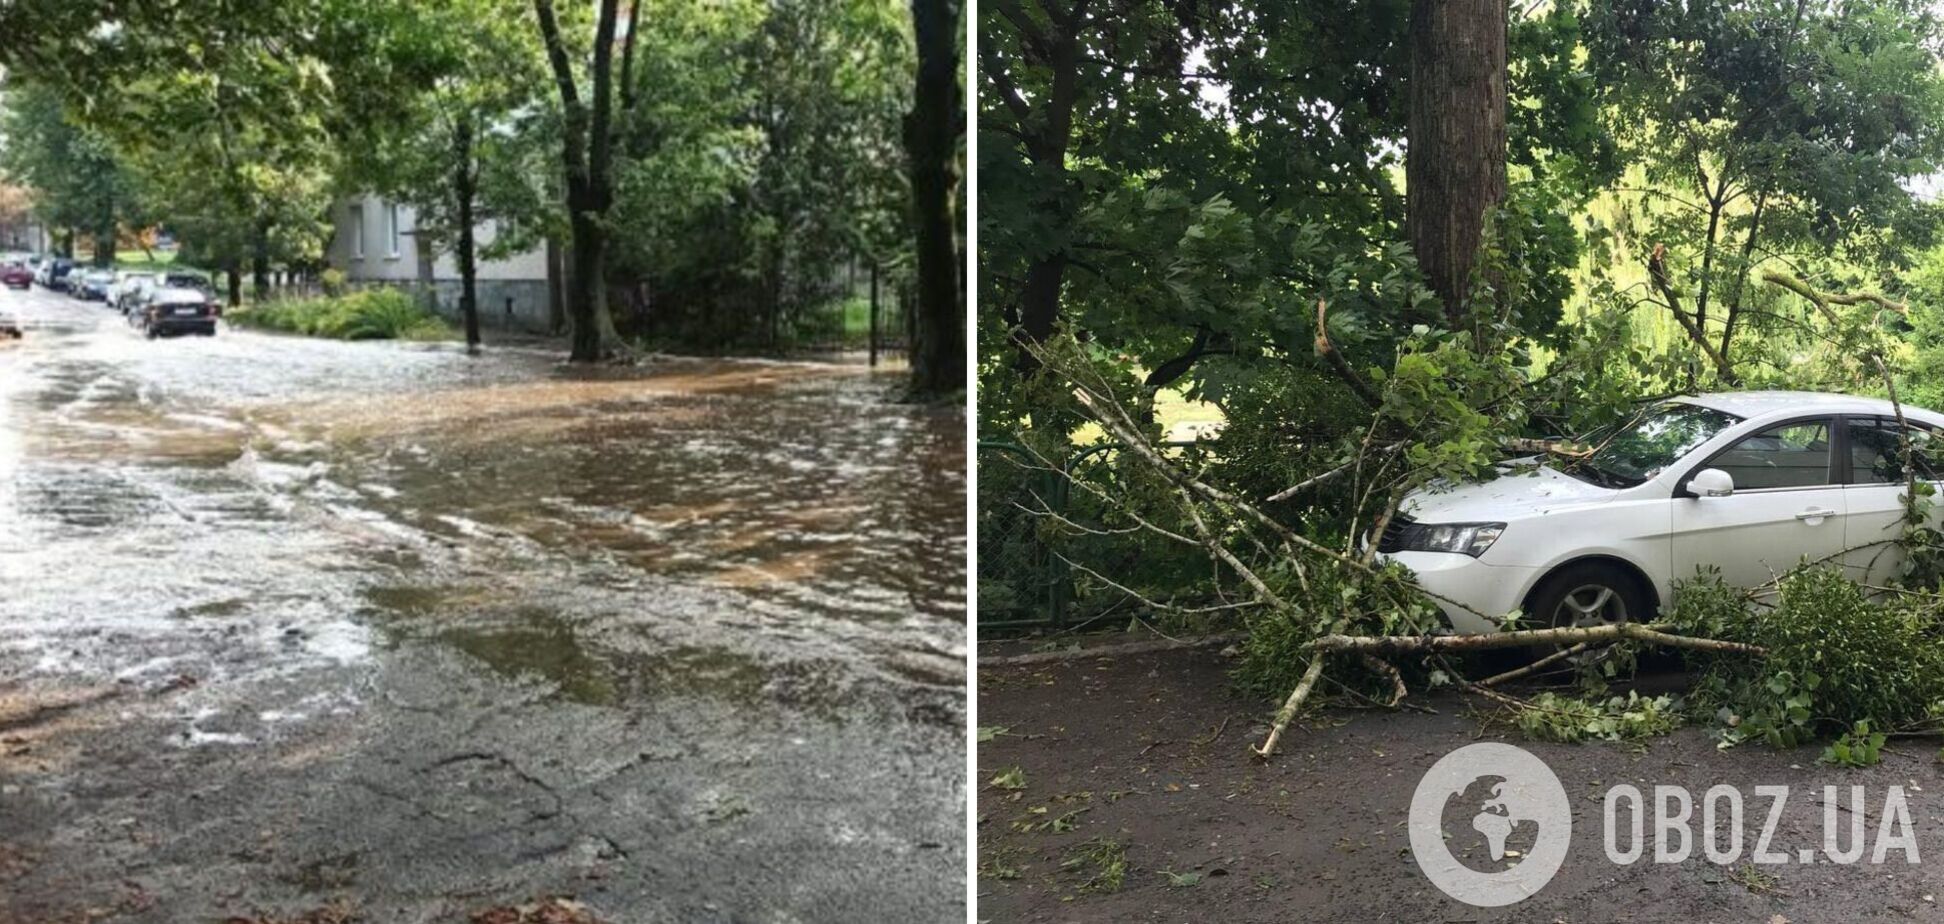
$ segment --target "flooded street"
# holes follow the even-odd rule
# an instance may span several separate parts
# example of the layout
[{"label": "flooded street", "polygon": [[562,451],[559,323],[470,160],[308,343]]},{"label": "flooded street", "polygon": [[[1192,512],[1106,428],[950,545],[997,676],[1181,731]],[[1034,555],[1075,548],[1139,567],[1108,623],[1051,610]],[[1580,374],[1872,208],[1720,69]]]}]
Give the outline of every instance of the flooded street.
[{"label": "flooded street", "polygon": [[370,921],[463,921],[480,909],[550,895],[576,895],[608,921],[957,921],[964,917],[965,444],[963,412],[894,404],[901,376],[832,364],[656,358],[636,368],[565,369],[551,350],[511,347],[472,359],[450,345],[356,344],[245,333],[146,342],[109,310],[40,291],[0,293],[29,331],[0,353],[0,921],[216,921],[343,907]]}]

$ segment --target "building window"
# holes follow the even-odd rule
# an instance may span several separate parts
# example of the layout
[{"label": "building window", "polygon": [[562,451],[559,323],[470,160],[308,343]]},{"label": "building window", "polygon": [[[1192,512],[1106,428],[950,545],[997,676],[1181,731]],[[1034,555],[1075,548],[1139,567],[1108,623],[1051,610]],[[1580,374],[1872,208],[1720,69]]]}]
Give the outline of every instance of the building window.
[{"label": "building window", "polygon": [[399,216],[399,206],[395,203],[388,203],[386,207],[387,236],[389,257],[395,259],[401,255],[401,232]]},{"label": "building window", "polygon": [[362,260],[365,255],[365,238],[364,211],[361,205],[354,204],[349,207],[349,214],[351,257],[355,260]]}]

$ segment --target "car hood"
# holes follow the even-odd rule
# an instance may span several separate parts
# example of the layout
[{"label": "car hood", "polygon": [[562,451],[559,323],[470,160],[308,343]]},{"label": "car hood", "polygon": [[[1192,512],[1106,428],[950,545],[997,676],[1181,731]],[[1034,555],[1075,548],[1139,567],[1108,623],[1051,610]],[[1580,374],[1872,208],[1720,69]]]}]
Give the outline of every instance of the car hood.
[{"label": "car hood", "polygon": [[1502,522],[1529,516],[1546,514],[1564,507],[1606,502],[1619,492],[1574,478],[1546,465],[1534,467],[1529,460],[1519,460],[1502,467],[1502,475],[1490,481],[1460,484],[1440,484],[1408,495],[1400,509],[1417,522]]}]

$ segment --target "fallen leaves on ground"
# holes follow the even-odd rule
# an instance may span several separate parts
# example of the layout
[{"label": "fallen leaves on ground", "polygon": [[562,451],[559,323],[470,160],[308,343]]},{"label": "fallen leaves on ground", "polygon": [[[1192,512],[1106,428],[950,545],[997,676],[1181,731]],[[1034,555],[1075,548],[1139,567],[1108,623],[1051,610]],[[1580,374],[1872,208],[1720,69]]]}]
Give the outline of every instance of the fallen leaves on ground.
[{"label": "fallen leaves on ground", "polygon": [[470,919],[471,924],[602,924],[583,903],[564,898],[548,898],[537,903],[518,906],[504,906],[474,913]]},{"label": "fallen leaves on ground", "polygon": [[310,910],[293,917],[275,917],[266,915],[249,917],[231,917],[224,920],[222,924],[359,924],[363,919],[346,904],[335,902],[329,905]]}]

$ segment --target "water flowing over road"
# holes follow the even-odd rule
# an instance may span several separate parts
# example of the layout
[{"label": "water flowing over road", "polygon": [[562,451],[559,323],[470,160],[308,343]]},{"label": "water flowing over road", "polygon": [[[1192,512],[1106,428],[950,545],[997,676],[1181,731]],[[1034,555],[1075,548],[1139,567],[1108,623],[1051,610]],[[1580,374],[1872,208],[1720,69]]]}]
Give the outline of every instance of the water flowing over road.
[{"label": "water flowing over road", "polygon": [[964,421],[960,412],[895,404],[898,377],[835,364],[667,359],[632,368],[566,369],[551,351],[508,347],[474,359],[447,345],[353,344],[242,333],[147,342],[107,310],[38,291],[0,293],[0,309],[23,317],[27,339],[0,347],[0,920],[205,920],[343,906],[374,922],[454,920],[496,902],[567,893],[617,921],[962,920],[963,912]]}]

